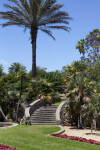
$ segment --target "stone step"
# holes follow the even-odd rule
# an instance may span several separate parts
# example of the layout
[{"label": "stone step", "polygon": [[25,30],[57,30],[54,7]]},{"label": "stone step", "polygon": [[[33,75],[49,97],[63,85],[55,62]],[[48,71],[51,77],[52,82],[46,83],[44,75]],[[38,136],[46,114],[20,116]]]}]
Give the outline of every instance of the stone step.
[{"label": "stone step", "polygon": [[31,123],[31,124],[35,125],[39,124],[39,125],[43,124],[41,125],[50,125],[48,124],[52,125],[56,125],[56,117],[55,113],[56,115],[56,110],[58,106],[52,106],[54,105],[51,106],[41,107],[38,109],[32,114],[30,119]]},{"label": "stone step", "polygon": [[56,110],[38,110],[35,112],[56,112]]},{"label": "stone step", "polygon": [[31,117],[31,119],[36,119],[34,120],[38,119],[36,120],[41,119],[51,119],[52,120],[53,119],[54,121],[55,117],[50,117],[52,118],[48,117]]},{"label": "stone step", "polygon": [[36,118],[36,119],[41,118],[44,119],[42,118],[47,118],[47,119],[51,118],[55,118],[55,116],[41,116],[37,115],[39,116],[31,116],[31,118]]},{"label": "stone step", "polygon": [[42,114],[40,115],[45,114],[53,114],[57,112],[55,111],[51,111],[53,110],[49,111],[36,111],[32,114]]},{"label": "stone step", "polygon": [[[42,121],[55,121],[55,118],[51,119],[53,118],[40,118],[37,120]],[[31,117],[31,121],[37,121],[36,117],[35,119],[33,118],[32,118]]]},{"label": "stone step", "polygon": [[56,105],[47,105],[45,106],[40,107],[42,108],[55,108],[59,106]]},{"label": "stone step", "polygon": [[56,107],[41,107],[36,110],[54,110],[58,108]]},{"label": "stone step", "polygon": [[56,121],[32,121],[32,123],[56,123]]},{"label": "stone step", "polygon": [[36,113],[31,115],[32,116],[39,116],[37,115],[42,116],[52,116],[56,114],[54,113]]},{"label": "stone step", "polygon": [[46,108],[57,108],[59,106],[55,105],[48,105],[40,107],[43,108],[43,107]]},{"label": "stone step", "polygon": [[55,112],[57,110],[55,109],[49,109],[51,110],[47,109],[48,110],[40,109],[39,109],[35,111],[40,112],[41,111],[42,112],[46,112],[44,111],[51,112],[49,111]]},{"label": "stone step", "polygon": [[31,115],[36,114],[42,114],[40,115],[47,114],[55,114],[57,112],[51,112],[53,111],[49,112],[45,112],[47,111],[43,112],[39,111],[40,112],[35,112]]},{"label": "stone step", "polygon": [[34,121],[39,122],[51,122],[49,121],[54,122],[55,122],[54,118],[53,120],[35,120],[31,119],[31,121],[36,122]]},{"label": "stone step", "polygon": [[57,112],[35,112],[31,115],[36,114],[34,115],[40,114],[38,115],[49,114],[47,115],[51,114],[55,114]]},{"label": "stone step", "polygon": [[31,125],[56,125],[56,123],[31,123]]},{"label": "stone step", "polygon": [[37,109],[37,111],[52,111],[50,110],[55,111],[57,109],[55,108],[54,108],[50,109],[52,108],[48,109],[50,108],[46,109],[42,108],[44,109]]},{"label": "stone step", "polygon": [[35,112],[56,112],[56,110],[38,110]]}]

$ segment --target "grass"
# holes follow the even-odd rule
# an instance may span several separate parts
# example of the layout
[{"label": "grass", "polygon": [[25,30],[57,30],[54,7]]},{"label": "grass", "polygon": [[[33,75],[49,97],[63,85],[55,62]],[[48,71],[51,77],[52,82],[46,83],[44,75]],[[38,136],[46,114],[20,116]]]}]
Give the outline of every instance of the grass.
[{"label": "grass", "polygon": [[53,103],[53,105],[57,105],[58,106],[63,102],[66,100],[62,98],[61,97],[61,101],[56,101],[58,102]]},{"label": "grass", "polygon": [[52,105],[56,105],[59,106],[63,101],[58,101],[60,102],[56,102]]},{"label": "grass", "polygon": [[6,144],[10,146],[11,147],[15,147],[15,146],[20,150],[100,150],[100,146],[84,143],[83,143],[76,141],[75,141],[64,139],[48,136],[46,135],[52,133],[59,130],[59,127],[55,126],[16,126],[18,127],[14,127],[7,129],[0,129],[0,144]]}]

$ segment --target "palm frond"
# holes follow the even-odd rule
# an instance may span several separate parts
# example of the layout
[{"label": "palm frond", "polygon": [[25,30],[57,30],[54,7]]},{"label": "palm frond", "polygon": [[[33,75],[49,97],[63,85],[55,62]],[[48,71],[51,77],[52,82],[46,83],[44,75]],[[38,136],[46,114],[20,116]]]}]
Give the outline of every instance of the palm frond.
[{"label": "palm frond", "polygon": [[54,36],[53,36],[51,31],[49,30],[44,29],[40,28],[40,30],[44,32],[54,39],[55,40]]},{"label": "palm frond", "polygon": [[4,7],[9,8],[14,12],[18,14],[17,15],[24,19],[26,19],[30,24],[31,20],[30,17],[26,16],[28,15],[18,7],[11,6],[6,4],[4,4]]},{"label": "palm frond", "polygon": [[49,5],[47,2],[46,4],[43,5],[45,6],[40,7],[39,14],[39,20],[43,17],[55,12],[56,11],[63,7],[63,5],[61,4],[57,4],[50,6]]},{"label": "palm frond", "polygon": [[1,19],[5,19],[10,20],[6,23],[2,23],[2,27],[5,27],[11,25],[15,25],[27,27],[28,27],[29,29],[30,25],[27,21],[22,18],[16,15],[18,14],[10,12],[3,13],[5,12],[0,12],[0,17]]},{"label": "palm frond", "polygon": [[55,19],[57,18],[50,20],[49,19],[41,22],[40,21],[39,26],[45,26],[51,24],[69,24],[69,22],[63,19]]},{"label": "palm frond", "polygon": [[60,23],[65,24],[69,24],[68,20],[72,19],[70,18],[72,17],[69,17],[68,13],[61,11],[59,12],[57,12],[51,15],[49,15],[43,18],[39,21],[39,24],[40,26],[50,24],[55,24],[56,23],[57,24],[59,23],[62,24]]},{"label": "palm frond", "polygon": [[[15,25],[22,26],[26,28],[30,28],[30,30],[39,29],[43,31],[49,35],[54,39],[55,39],[53,36],[51,31],[49,30],[52,29],[61,29],[67,31],[71,30],[70,29],[67,25],[69,24],[69,21],[71,18],[68,13],[64,11],[60,11],[60,9],[64,6],[61,4],[57,4],[57,0],[9,0],[7,1],[12,2],[13,5],[8,4],[4,4],[4,7],[8,8],[6,9],[10,9],[9,11],[1,12],[0,13],[0,19],[8,20],[7,21],[7,23],[3,23],[2,25],[3,27],[11,25]],[[62,25],[59,25],[60,24]]]},{"label": "palm frond", "polygon": [[58,26],[48,26],[48,28],[55,29],[61,29],[67,31],[71,30],[70,29],[70,28],[65,26],[61,26],[57,25]]},{"label": "palm frond", "polygon": [[30,8],[28,4],[27,0],[20,0],[22,6],[28,15],[30,16]]},{"label": "palm frond", "polygon": [[20,23],[12,21],[8,21],[10,22],[3,23],[2,26],[3,27],[11,26],[14,25],[18,26],[23,27],[26,29],[26,28],[30,28],[30,27],[27,23],[25,26],[25,23],[20,22],[22,23]]}]

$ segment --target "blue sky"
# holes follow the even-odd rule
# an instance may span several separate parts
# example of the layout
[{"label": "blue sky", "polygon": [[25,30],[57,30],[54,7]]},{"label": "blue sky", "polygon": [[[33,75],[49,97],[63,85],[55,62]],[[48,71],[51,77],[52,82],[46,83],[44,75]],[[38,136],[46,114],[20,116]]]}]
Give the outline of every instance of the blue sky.
[{"label": "blue sky", "polygon": [[[65,66],[72,63],[73,61],[78,60],[80,59],[80,55],[78,51],[74,48],[79,40],[85,37],[88,33],[94,29],[100,28],[100,0],[71,0],[59,0],[57,1],[63,4],[64,4],[63,10],[67,11],[73,19],[73,21],[70,21],[69,27],[71,27],[71,31],[69,33],[64,31],[56,30],[53,31],[53,35],[55,36],[56,40],[57,41],[55,41],[46,35],[46,34],[39,31],[38,35],[37,44],[37,65],[43,67],[47,68],[47,71],[50,71],[61,70],[63,66]],[[15,26],[16,27],[8,27],[4,28],[0,27],[0,64],[2,64],[4,68],[4,71],[7,72],[10,65],[14,62],[19,62],[25,65],[26,66],[28,71],[32,70],[31,69],[32,63],[32,50],[30,42],[30,35],[28,30],[24,33],[23,29]],[[0,11],[5,9],[3,8],[3,4],[8,2],[6,1],[8,0],[0,0]],[[0,19],[0,23],[2,22]]]}]

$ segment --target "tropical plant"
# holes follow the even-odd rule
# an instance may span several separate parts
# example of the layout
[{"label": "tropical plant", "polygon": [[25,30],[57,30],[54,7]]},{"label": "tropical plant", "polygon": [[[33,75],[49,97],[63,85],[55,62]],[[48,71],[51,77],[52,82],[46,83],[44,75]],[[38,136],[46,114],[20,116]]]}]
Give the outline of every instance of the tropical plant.
[{"label": "tropical plant", "polygon": [[[0,80],[0,104],[3,110],[5,115],[8,115],[9,113],[10,118],[13,118],[13,110],[16,110],[16,105],[18,100],[19,94],[18,96],[18,91],[16,90],[15,85],[8,81],[9,82],[5,82],[5,78],[3,76]],[[6,74],[5,76],[7,76]]]},{"label": "tropical plant", "polygon": [[0,67],[0,76],[1,78],[4,74],[3,70],[3,66],[1,64]]},{"label": "tropical plant", "polygon": [[36,77],[37,79],[44,78],[45,78],[46,74],[47,74],[46,69],[46,68],[38,66],[36,68]]},{"label": "tropical plant", "polygon": [[[2,107],[4,111],[4,112],[7,116],[8,113],[10,117],[15,120],[15,116],[17,121],[19,113],[20,108],[22,108],[23,97],[22,96],[23,92],[27,86],[27,83],[24,83],[25,78],[26,79],[25,75],[26,75],[25,71],[21,70],[17,72],[14,72],[4,75],[0,78],[0,104]],[[14,116],[13,114],[14,111]]]},{"label": "tropical plant", "polygon": [[51,88],[52,85],[53,84],[48,82],[44,79],[39,79],[37,80],[31,80],[29,84],[28,83],[27,92],[27,97],[31,98],[31,101],[35,96],[35,98],[39,96],[41,93],[45,93],[46,94],[52,92],[52,86]]},{"label": "tropical plant", "polygon": [[10,66],[8,70],[9,70],[9,73],[16,73],[22,70],[22,71],[26,72],[26,67],[21,64],[21,63],[16,62],[14,63]]},{"label": "tropical plant", "polygon": [[[85,118],[84,118],[87,123],[88,121],[88,125],[90,122],[92,128],[93,120],[95,120],[95,124],[100,118],[100,82],[96,83],[98,82],[92,81],[91,81],[89,85],[89,89],[91,94],[90,95],[88,99],[88,102],[87,100],[84,106],[83,104],[83,113]],[[96,123],[95,125],[95,130],[96,128]]]},{"label": "tropical plant", "polygon": [[65,77],[63,72],[57,70],[54,72],[47,72],[45,76],[45,78],[48,82],[52,83],[52,89],[57,92],[62,92],[60,93],[64,92],[64,90],[62,86],[64,83],[64,77]]},{"label": "tropical plant", "polygon": [[89,90],[88,85],[87,79],[83,77],[78,75],[75,79],[71,79],[67,86],[68,90],[67,91],[67,97],[69,97],[69,100],[70,102],[74,102],[75,105],[75,103],[77,104],[76,109],[77,112],[76,112],[78,116],[78,127],[81,128],[82,128],[83,125],[82,120],[82,106],[85,102],[87,99],[87,98],[90,94]]},{"label": "tropical plant", "polygon": [[26,79],[26,74],[24,70],[20,70],[17,75],[17,76],[20,81],[20,87],[19,98],[17,106],[16,115],[16,121],[18,121],[18,117],[19,107],[21,104],[22,97],[23,83]]},{"label": "tropical plant", "polygon": [[67,72],[65,81],[66,87],[66,95],[69,99],[69,103],[72,108],[71,108],[74,113],[75,114],[76,114],[78,119],[77,123],[79,128],[82,128],[83,125],[82,120],[82,106],[86,100],[89,95],[90,95],[89,86],[88,87],[89,83],[89,81],[83,74],[83,70],[84,72],[85,66],[79,62],[75,62],[71,65],[68,65],[68,67],[64,67],[64,69],[66,72],[66,74]]},{"label": "tropical plant", "polygon": [[[69,24],[68,20],[71,19],[71,18],[68,13],[64,11],[60,11],[59,8],[60,10],[63,6],[62,4],[58,4],[57,1],[58,0],[8,0],[8,1],[13,3],[13,7],[11,4],[4,4],[4,7],[9,10],[8,11],[2,12],[0,12],[0,19],[8,20],[6,21],[8,22],[2,24],[3,27],[15,25],[18,26],[23,27],[30,30],[31,39],[32,47],[32,78],[35,78],[36,76],[36,45],[38,30],[40,30],[47,34],[54,39],[55,39],[53,35],[52,34],[51,29],[61,29],[67,31],[69,31],[70,28],[67,25]],[[60,24],[62,25],[59,25]]]}]

